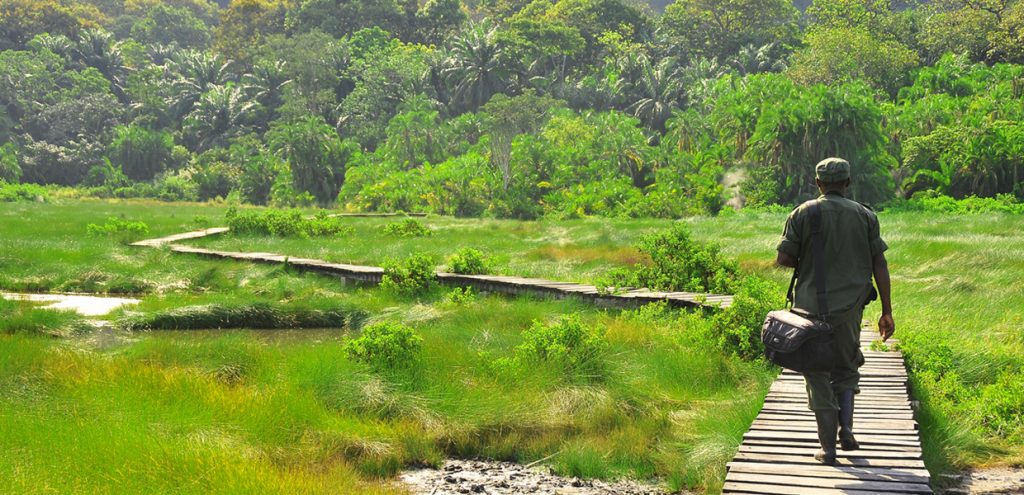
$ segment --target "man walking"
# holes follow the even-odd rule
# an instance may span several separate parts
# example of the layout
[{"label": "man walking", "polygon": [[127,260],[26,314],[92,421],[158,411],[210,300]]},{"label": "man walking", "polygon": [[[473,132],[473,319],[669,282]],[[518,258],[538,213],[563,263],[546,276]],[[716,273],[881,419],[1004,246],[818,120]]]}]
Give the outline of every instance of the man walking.
[{"label": "man walking", "polygon": [[[884,252],[888,245],[881,239],[878,218],[868,207],[844,197],[850,184],[850,164],[841,158],[828,158],[816,164],[816,182],[821,194],[819,198],[800,205],[789,216],[778,248],[777,264],[799,270],[793,306],[830,323],[835,332],[835,343],[838,357],[835,368],[830,372],[804,373],[810,409],[814,411],[821,449],[814,458],[827,465],[835,464],[837,429],[842,450],[852,450],[860,448],[853,434],[854,397],[859,391],[859,367],[865,362],[859,343],[863,307],[873,298],[872,276],[877,286],[883,309],[877,326],[884,341],[895,332],[890,299],[890,277]],[[823,260],[818,264],[825,272],[825,298],[828,314],[821,314],[818,303],[811,247],[810,206],[816,202],[820,205]]]}]

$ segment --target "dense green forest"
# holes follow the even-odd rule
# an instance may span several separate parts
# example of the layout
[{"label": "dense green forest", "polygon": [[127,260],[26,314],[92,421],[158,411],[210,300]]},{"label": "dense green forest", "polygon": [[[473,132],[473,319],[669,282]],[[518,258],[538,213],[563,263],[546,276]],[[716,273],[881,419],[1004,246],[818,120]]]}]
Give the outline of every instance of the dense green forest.
[{"label": "dense green forest", "polygon": [[787,0],[678,0],[667,5],[618,0],[326,0],[236,0],[217,4],[198,0],[2,0],[0,12],[0,181],[76,186],[78,193],[104,197],[153,197],[170,200],[215,199],[282,206],[321,205],[356,210],[407,210],[456,215],[525,218],[586,215],[675,217],[717,212],[727,204],[788,205],[813,195],[813,163],[826,156],[846,156],[855,166],[854,196],[860,201],[879,204],[914,196],[991,197],[1010,204],[1024,198],[1024,0],[944,0],[917,4],[876,0],[838,0],[791,3]]}]

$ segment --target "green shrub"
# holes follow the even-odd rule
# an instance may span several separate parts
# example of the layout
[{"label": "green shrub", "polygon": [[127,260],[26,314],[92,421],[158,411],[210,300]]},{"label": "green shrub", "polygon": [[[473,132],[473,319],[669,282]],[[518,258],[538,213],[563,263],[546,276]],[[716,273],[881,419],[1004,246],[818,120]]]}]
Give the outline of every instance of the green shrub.
[{"label": "green shrub", "polygon": [[486,256],[480,251],[476,249],[467,247],[459,250],[448,259],[448,270],[454,273],[461,274],[484,274],[488,272],[490,268],[490,263]]},{"label": "green shrub", "polygon": [[24,184],[9,184],[0,180],[0,202],[18,202],[27,201],[44,202],[48,200],[48,192],[43,186],[28,183]]},{"label": "green shrub", "polygon": [[389,223],[382,228],[385,234],[403,237],[425,237],[434,234],[431,229],[415,219],[409,218],[402,221]]},{"label": "green shrub", "polygon": [[886,211],[915,211],[954,214],[1006,213],[1017,214],[1024,214],[1024,204],[1011,194],[999,194],[994,197],[983,197],[971,196],[961,199],[957,199],[931,191],[926,191],[914,195],[911,199],[892,202],[886,205]]},{"label": "green shrub", "polygon": [[516,348],[515,359],[521,365],[531,362],[547,362],[563,368],[567,376],[573,379],[581,379],[585,381],[597,380],[603,377],[605,373],[603,358],[608,345],[603,336],[582,321],[579,315],[574,314],[563,317],[553,324],[546,324],[535,321],[531,327],[523,333],[523,342]]},{"label": "green shrub", "polygon": [[713,316],[709,334],[707,338],[724,351],[748,359],[755,359],[763,355],[764,349],[760,339],[760,334],[766,314],[770,311],[783,308],[786,302],[782,289],[771,281],[755,276],[747,276],[735,284],[736,290],[732,305],[719,311]]},{"label": "green shrub", "polygon": [[269,235],[280,237],[298,237],[302,238],[349,235],[355,230],[343,224],[340,218],[329,217],[325,211],[320,211],[314,218],[305,218],[298,210],[266,210],[259,212],[240,212],[236,207],[230,207],[226,213],[225,217],[232,232],[239,234]]},{"label": "green shrub", "polygon": [[383,289],[400,295],[414,295],[424,292],[433,286],[436,278],[434,261],[428,256],[421,254],[415,254],[402,261],[387,259],[383,264],[384,273],[380,284]]},{"label": "green shrub", "polygon": [[149,228],[144,222],[134,222],[120,219],[116,217],[109,217],[103,225],[93,224],[88,224],[86,228],[89,236],[98,236],[117,237],[124,241],[149,234]]},{"label": "green shrub", "polygon": [[388,322],[382,322],[366,326],[362,331],[359,337],[348,341],[344,346],[346,353],[353,359],[364,363],[379,371],[406,368],[418,361],[423,339],[415,333],[412,328],[401,324]]},{"label": "green shrub", "polygon": [[683,224],[675,224],[671,229],[642,237],[637,248],[649,257],[652,263],[635,265],[632,270],[617,270],[609,272],[598,284],[603,289],[610,287],[646,287],[654,290],[729,293],[733,290],[739,272],[737,262],[724,258],[718,245],[692,239],[688,228]]},{"label": "green shrub", "polygon": [[452,291],[445,295],[445,301],[457,305],[469,303],[474,301],[477,299],[477,295],[473,291],[471,287],[455,287]]},{"label": "green shrub", "polygon": [[19,162],[18,151],[14,143],[8,142],[0,147],[0,183],[5,182],[16,183],[21,178],[22,172]]}]

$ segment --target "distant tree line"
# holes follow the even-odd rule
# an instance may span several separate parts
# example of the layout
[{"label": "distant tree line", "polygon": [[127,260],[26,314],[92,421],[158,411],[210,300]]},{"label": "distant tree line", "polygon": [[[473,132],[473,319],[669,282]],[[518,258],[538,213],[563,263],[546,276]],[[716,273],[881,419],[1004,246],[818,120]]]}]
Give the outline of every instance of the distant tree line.
[{"label": "distant tree line", "polygon": [[922,3],[875,0],[817,0],[797,6],[786,0],[677,0],[661,9],[620,0],[470,0],[237,0],[220,4],[197,0],[3,0],[0,9],[0,181],[69,185],[103,196],[204,200],[220,197],[257,204],[339,206],[352,209],[425,211],[457,215],[533,218],[544,215],[679,216],[718,212],[731,194],[723,184],[737,183],[747,205],[791,204],[814,195],[813,163],[832,154],[847,157],[855,166],[854,197],[876,204],[923,191],[955,197],[1024,194],[1024,0],[944,0]]}]

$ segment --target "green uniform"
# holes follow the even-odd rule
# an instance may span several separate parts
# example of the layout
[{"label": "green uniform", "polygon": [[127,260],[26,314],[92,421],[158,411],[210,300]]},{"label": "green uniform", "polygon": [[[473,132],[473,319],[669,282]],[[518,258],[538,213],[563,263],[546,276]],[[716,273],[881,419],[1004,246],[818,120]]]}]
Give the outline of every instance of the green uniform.
[{"label": "green uniform", "polygon": [[[863,355],[859,347],[859,340],[863,307],[872,289],[873,258],[884,251],[888,248],[881,238],[877,217],[870,209],[837,193],[831,192],[820,197],[822,218],[822,232],[824,259],[826,296],[830,313],[825,319],[832,325],[836,333],[838,361],[832,373],[805,373],[805,378],[811,410],[839,409],[836,394],[844,390],[859,390],[859,368],[863,363]],[[814,268],[811,252],[811,232],[808,203],[799,206],[790,214],[777,250],[797,259],[800,274],[795,291],[794,307],[818,315]]]}]

